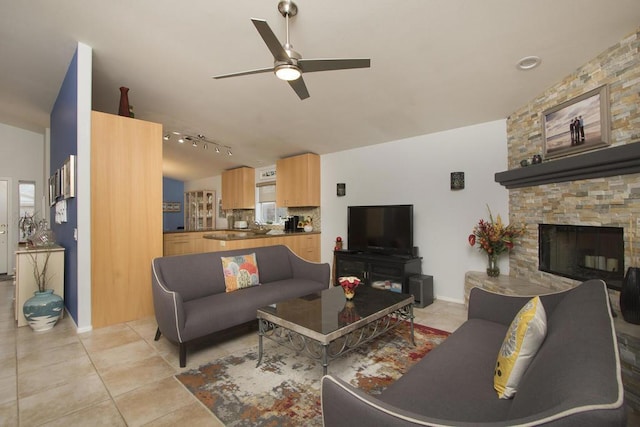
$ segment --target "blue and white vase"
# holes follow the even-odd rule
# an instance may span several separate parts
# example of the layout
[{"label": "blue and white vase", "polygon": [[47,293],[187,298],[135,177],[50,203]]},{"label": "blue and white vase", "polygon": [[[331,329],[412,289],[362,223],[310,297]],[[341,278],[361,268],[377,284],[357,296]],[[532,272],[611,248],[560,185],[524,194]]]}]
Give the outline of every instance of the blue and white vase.
[{"label": "blue and white vase", "polygon": [[33,297],[29,298],[24,304],[23,309],[23,313],[29,324],[32,329],[37,332],[50,330],[55,325],[61,316],[64,305],[63,298],[53,293],[53,290],[50,289],[43,292],[35,291]]}]

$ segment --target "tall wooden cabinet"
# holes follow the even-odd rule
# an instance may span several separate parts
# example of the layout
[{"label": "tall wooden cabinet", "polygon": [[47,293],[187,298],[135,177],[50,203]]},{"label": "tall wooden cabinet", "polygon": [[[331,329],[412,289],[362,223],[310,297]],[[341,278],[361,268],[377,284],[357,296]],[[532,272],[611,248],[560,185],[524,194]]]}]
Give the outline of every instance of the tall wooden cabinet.
[{"label": "tall wooden cabinet", "polygon": [[281,159],[276,162],[276,204],[280,207],[297,207],[320,206],[320,155],[311,153]]},{"label": "tall wooden cabinet", "polygon": [[162,126],[158,124],[94,111],[92,115],[91,146],[91,274],[92,327],[97,328],[149,316],[154,313],[151,289],[151,259],[163,255],[162,207]]},{"label": "tall wooden cabinet", "polygon": [[208,190],[195,191],[185,192],[184,197],[184,221],[186,230],[205,230],[215,228],[215,211],[216,195],[215,191]]},{"label": "tall wooden cabinet", "polygon": [[255,209],[255,169],[247,167],[240,167],[222,172],[222,207],[224,210],[233,209]]}]

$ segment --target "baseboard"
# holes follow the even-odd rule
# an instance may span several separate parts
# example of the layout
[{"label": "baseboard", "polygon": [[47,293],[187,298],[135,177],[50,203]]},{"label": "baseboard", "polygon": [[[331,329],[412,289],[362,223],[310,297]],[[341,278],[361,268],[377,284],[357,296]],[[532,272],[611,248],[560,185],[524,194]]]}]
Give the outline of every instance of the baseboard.
[{"label": "baseboard", "polygon": [[464,299],[461,300],[453,298],[438,296],[437,296],[433,299],[436,300],[440,300],[448,302],[455,303],[463,305],[465,304]]}]

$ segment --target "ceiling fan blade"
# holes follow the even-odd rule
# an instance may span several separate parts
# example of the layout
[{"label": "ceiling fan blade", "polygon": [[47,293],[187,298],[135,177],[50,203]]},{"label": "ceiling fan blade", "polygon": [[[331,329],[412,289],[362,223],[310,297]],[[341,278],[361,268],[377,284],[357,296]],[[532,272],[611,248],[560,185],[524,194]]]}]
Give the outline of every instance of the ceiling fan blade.
[{"label": "ceiling fan blade", "polygon": [[258,19],[251,18],[252,21],[265,43],[271,52],[275,60],[289,62],[290,58],[278,39],[270,28],[266,21]]},{"label": "ceiling fan blade", "polygon": [[253,70],[246,71],[227,74],[222,75],[212,76],[212,78],[217,79],[247,75],[254,74],[269,72],[273,72],[275,68],[271,67],[268,67],[270,68],[264,68]]},{"label": "ceiling fan blade", "polygon": [[348,69],[361,68],[370,68],[370,59],[366,58],[357,59],[351,58],[353,59],[302,59],[298,60],[298,64],[301,68],[303,72],[311,72],[324,71]]},{"label": "ceiling fan blade", "polygon": [[297,78],[299,79],[288,81],[289,84],[293,89],[302,101],[310,96],[304,81],[302,77]]}]

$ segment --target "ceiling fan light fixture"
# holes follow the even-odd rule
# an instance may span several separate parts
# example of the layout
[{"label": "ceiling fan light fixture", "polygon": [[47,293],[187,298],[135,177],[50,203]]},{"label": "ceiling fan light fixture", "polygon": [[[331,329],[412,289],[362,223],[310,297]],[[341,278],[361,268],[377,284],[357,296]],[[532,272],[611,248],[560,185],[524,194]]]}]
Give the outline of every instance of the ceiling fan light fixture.
[{"label": "ceiling fan light fixture", "polygon": [[290,64],[283,64],[275,67],[275,75],[280,79],[286,81],[290,81],[297,80],[302,74],[300,69],[298,66]]}]

